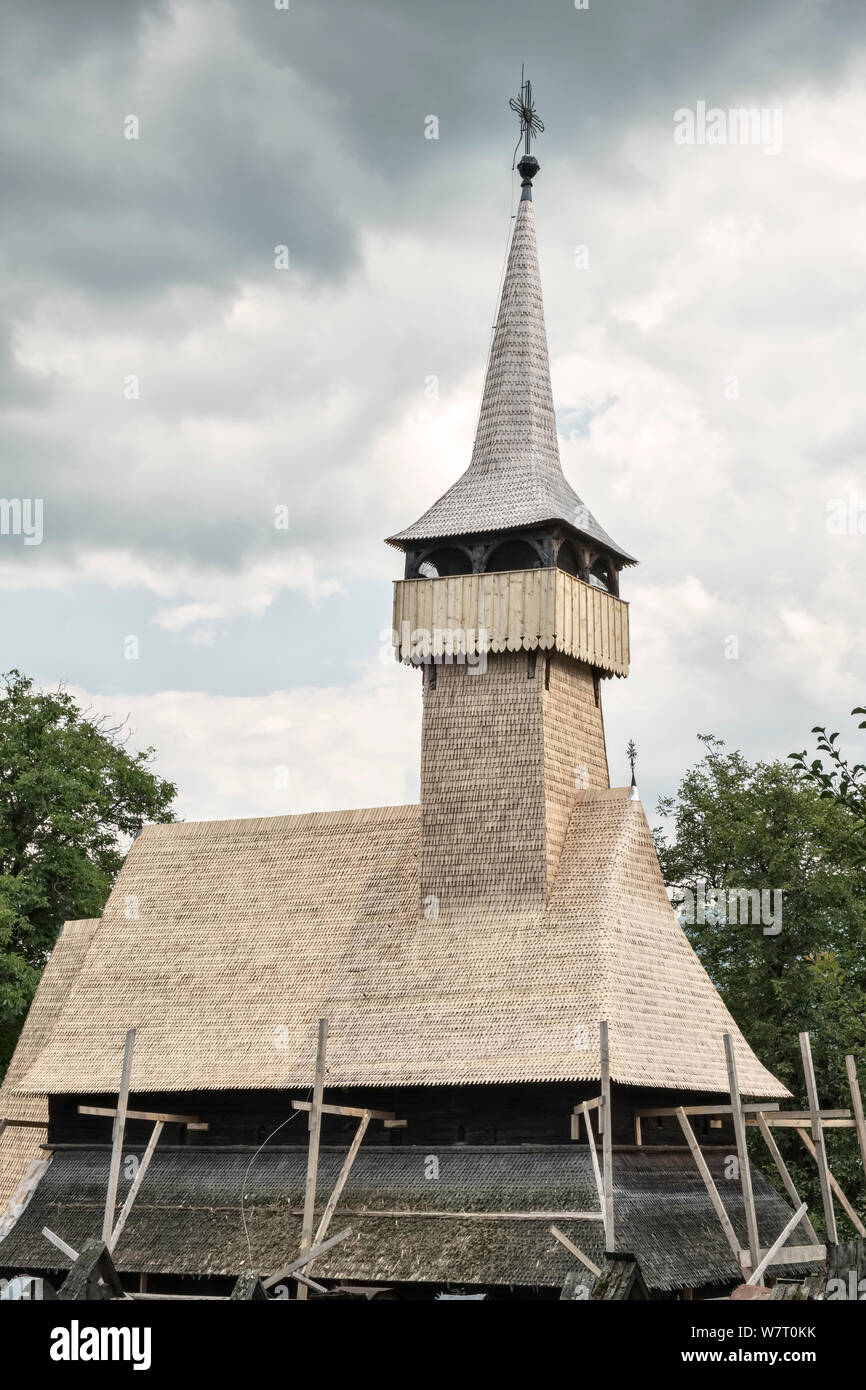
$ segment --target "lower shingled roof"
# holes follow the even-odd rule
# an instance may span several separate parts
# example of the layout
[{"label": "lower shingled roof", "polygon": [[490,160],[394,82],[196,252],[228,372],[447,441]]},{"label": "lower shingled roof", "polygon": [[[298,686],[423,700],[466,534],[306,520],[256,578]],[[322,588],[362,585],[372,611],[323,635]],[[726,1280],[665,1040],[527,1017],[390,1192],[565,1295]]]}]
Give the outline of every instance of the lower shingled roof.
[{"label": "lower shingled roof", "polygon": [[[576,1262],[549,1232],[552,1220],[596,1263],[603,1252],[601,1222],[568,1219],[567,1212],[599,1210],[589,1153],[584,1145],[457,1148],[432,1156],[423,1147],[360,1151],[330,1227],[330,1235],[349,1225],[353,1234],[314,1264],[316,1278],[385,1283],[411,1282],[559,1288]],[[303,1147],[260,1153],[245,1181],[251,1152],[184,1148],[157,1151],[114,1256],[121,1271],[197,1276],[234,1275],[251,1266],[268,1275],[293,1258],[299,1246],[307,1154]],[[648,1148],[614,1151],[614,1200],[617,1248],[636,1254],[649,1288],[659,1291],[733,1283],[741,1277],[689,1152]],[[107,1181],[109,1149],[59,1150],[24,1214],[0,1247],[0,1267],[28,1271],[69,1266],[40,1233],[46,1225],[75,1248],[100,1231]],[[790,1208],[758,1171],[753,1178],[761,1244],[769,1245],[790,1217]],[[724,1177],[725,1153],[704,1152],[741,1243],[746,1243],[740,1184]],[[346,1150],[322,1148],[319,1169],[319,1212],[333,1187]],[[240,1211],[243,1185],[252,1259],[249,1255]],[[467,1219],[465,1213],[516,1213],[499,1219]],[[517,1212],[544,1212],[544,1217],[518,1220]],[[130,1180],[122,1177],[118,1200],[123,1202]],[[806,1242],[807,1237],[794,1232],[790,1243]]]},{"label": "lower shingled roof", "polygon": [[[81,967],[99,923],[99,918],[70,921],[66,923],[44,970],[9,1067],[0,1086],[0,1120],[6,1118],[13,1121],[0,1136],[0,1218],[32,1162],[45,1158],[41,1147],[46,1137],[48,1118],[48,1104],[45,1096],[37,1094],[21,1095],[16,1092],[17,1086],[49,1040],[61,1016],[74,980]],[[14,1124],[16,1120],[30,1122],[26,1125]]]}]

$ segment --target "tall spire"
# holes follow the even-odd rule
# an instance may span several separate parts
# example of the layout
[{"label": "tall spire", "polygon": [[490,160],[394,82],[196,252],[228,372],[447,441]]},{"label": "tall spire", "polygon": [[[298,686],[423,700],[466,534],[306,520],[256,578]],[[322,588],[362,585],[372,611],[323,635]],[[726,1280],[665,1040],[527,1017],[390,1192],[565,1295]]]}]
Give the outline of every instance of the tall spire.
[{"label": "tall spire", "polygon": [[602,546],[621,564],[634,564],[633,558],[610,538],[571,487],[563,473],[559,455],[535,231],[531,183],[541,167],[530,151],[530,140],[543,129],[532,102],[531,84],[526,80],[511,105],[520,117],[524,149],[518,165],[522,184],[500,300],[470,464],[458,481],[413,525],[388,539],[403,549],[420,542],[517,529],[559,522]]}]

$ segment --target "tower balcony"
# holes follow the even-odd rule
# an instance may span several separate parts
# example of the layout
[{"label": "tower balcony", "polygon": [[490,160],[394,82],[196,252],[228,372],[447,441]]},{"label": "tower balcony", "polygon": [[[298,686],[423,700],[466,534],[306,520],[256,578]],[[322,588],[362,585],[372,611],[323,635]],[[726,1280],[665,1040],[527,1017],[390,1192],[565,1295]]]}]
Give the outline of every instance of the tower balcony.
[{"label": "tower balcony", "polygon": [[549,568],[394,581],[393,640],[396,658],[411,665],[502,651],[554,650],[585,662],[607,676],[627,676],[629,669],[628,603],[602,589],[585,583],[561,569]]}]

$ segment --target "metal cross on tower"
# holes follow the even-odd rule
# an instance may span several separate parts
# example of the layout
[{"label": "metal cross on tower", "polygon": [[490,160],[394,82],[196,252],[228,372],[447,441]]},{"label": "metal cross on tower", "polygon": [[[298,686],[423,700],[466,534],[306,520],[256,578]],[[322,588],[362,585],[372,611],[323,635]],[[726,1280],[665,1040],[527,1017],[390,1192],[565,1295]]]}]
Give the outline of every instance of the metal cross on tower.
[{"label": "metal cross on tower", "polygon": [[629,740],[626,751],[631,770],[632,784],[635,782],[635,767],[637,755],[637,749],[634,740]]},{"label": "metal cross on tower", "polygon": [[528,156],[531,152],[530,140],[544,131],[543,123],[536,113],[532,98],[532,88],[530,80],[524,78],[522,69],[521,78],[521,87],[518,96],[510,100],[510,108],[519,116],[521,132],[524,138],[524,153]]}]

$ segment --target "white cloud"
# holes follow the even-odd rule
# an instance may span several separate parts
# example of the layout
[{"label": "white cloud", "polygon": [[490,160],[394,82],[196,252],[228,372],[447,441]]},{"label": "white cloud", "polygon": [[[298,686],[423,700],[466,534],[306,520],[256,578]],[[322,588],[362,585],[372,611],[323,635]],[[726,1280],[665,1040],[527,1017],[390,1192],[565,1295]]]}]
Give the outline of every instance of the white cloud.
[{"label": "white cloud", "polygon": [[260,618],[283,592],[300,592],[312,605],[343,591],[337,579],[323,577],[314,561],[304,554],[247,565],[234,574],[212,566],[158,563],[133,552],[96,550],[89,553],[73,553],[28,569],[10,561],[0,565],[0,591],[22,591],[29,588],[58,589],[81,583],[95,583],[111,589],[141,589],[166,602],[154,610],[151,623],[168,633],[185,633],[193,643],[212,642],[221,626],[237,617]]},{"label": "white cloud", "polygon": [[[45,496],[45,544],[0,548],[0,587],[18,593],[94,583],[149,596],[152,625],[188,643],[209,643],[233,670],[232,622],[259,619],[288,591],[316,605],[337,591],[368,630],[357,578],[386,584],[400,563],[380,538],[414,519],[461,473],[469,458],[502,253],[500,187],[473,139],[478,101],[444,186],[440,148],[408,145],[414,91],[389,108],[387,157],[364,165],[352,140],[381,114],[374,102],[343,113],[330,64],[347,61],[340,36],[298,71],[227,5],[203,23],[194,6],[176,5],[173,25],[156,20],[135,52],[135,96],[151,102],[146,138],[134,152],[100,142],[119,93],[104,71],[63,75],[60,106],[41,119],[74,131],[68,175],[77,193],[72,231],[57,247],[79,246],[82,217],[110,261],[112,235],[125,251],[115,295],[97,293],[93,263],[63,259],[64,276],[31,275],[10,295],[13,360],[34,392],[9,406],[10,459],[25,458],[34,495]],[[563,414],[593,412],[588,437],[561,444],[567,474],[602,524],[643,563],[622,579],[631,607],[633,676],[606,686],[614,780],[620,745],[634,731],[642,746],[643,781],[670,787],[695,752],[694,732],[711,729],[766,757],[805,743],[811,724],[841,717],[866,694],[862,607],[866,581],[866,536],[827,534],[827,502],[857,491],[866,503],[862,344],[866,338],[866,245],[862,233],[866,69],[859,34],[846,46],[847,66],[828,78],[826,46],[815,52],[816,79],[789,78],[744,20],[711,16],[726,39],[708,68],[720,91],[706,92],[696,48],[639,93],[611,60],[599,81],[610,97],[599,147],[548,122],[536,205],[556,404]],[[362,755],[366,718],[376,740],[382,725],[373,676],[359,683],[257,696],[262,708],[211,693],[126,697],[160,733],[183,778],[189,815],[285,809],[261,776],[301,718],[321,733],[318,710],[347,725],[329,804],[361,804],[403,775]],[[725,107],[742,105],[751,48],[763,64],[761,105],[784,108],[784,149],[772,159],[751,147],[681,147],[672,142],[674,108],[703,94]],[[281,102],[302,96],[319,124],[316,158],[295,163],[280,131]],[[340,224],[339,272],[318,275],[314,246],[285,227],[308,213],[318,167],[330,196],[309,218],[314,242]],[[118,169],[134,154],[144,187],[169,196],[148,218],[125,202]],[[669,56],[670,41],[635,5],[629,25],[606,37],[615,60],[631,34]],[[237,124],[229,197],[209,203],[225,141]],[[81,200],[100,172],[115,196],[116,224]],[[195,169],[211,224],[186,225],[188,172]],[[779,7],[772,22],[790,38],[822,7]],[[183,105],[186,92],[222,94],[198,128]],[[300,790],[295,810],[324,795],[299,748]],[[292,271],[275,273],[270,251],[285,236],[292,244]],[[271,205],[269,191],[285,178],[305,195]],[[395,715],[403,755],[415,766],[417,748]],[[290,531],[275,534],[272,509],[289,506]],[[219,758],[218,770],[196,772],[195,751]],[[141,399],[124,400],[123,378],[138,375]],[[574,245],[589,246],[589,270],[574,268]],[[373,13],[360,5],[344,22],[370,25]],[[244,184],[245,164],[255,157],[259,183]],[[724,655],[729,635],[740,640],[739,660]],[[439,378],[438,400],[424,395],[430,376]],[[148,272],[154,292],[133,293]],[[233,201],[252,198],[235,222]],[[63,181],[41,168],[52,190]]]},{"label": "white cloud", "polygon": [[420,688],[418,675],[394,664],[373,663],[355,683],[337,688],[300,687],[247,698],[170,690],[151,695],[110,695],[71,687],[71,693],[86,707],[115,720],[128,714],[132,747],[154,746],[159,753],[155,771],[179,785],[178,813],[185,819],[229,818],[417,802],[420,740]]}]

